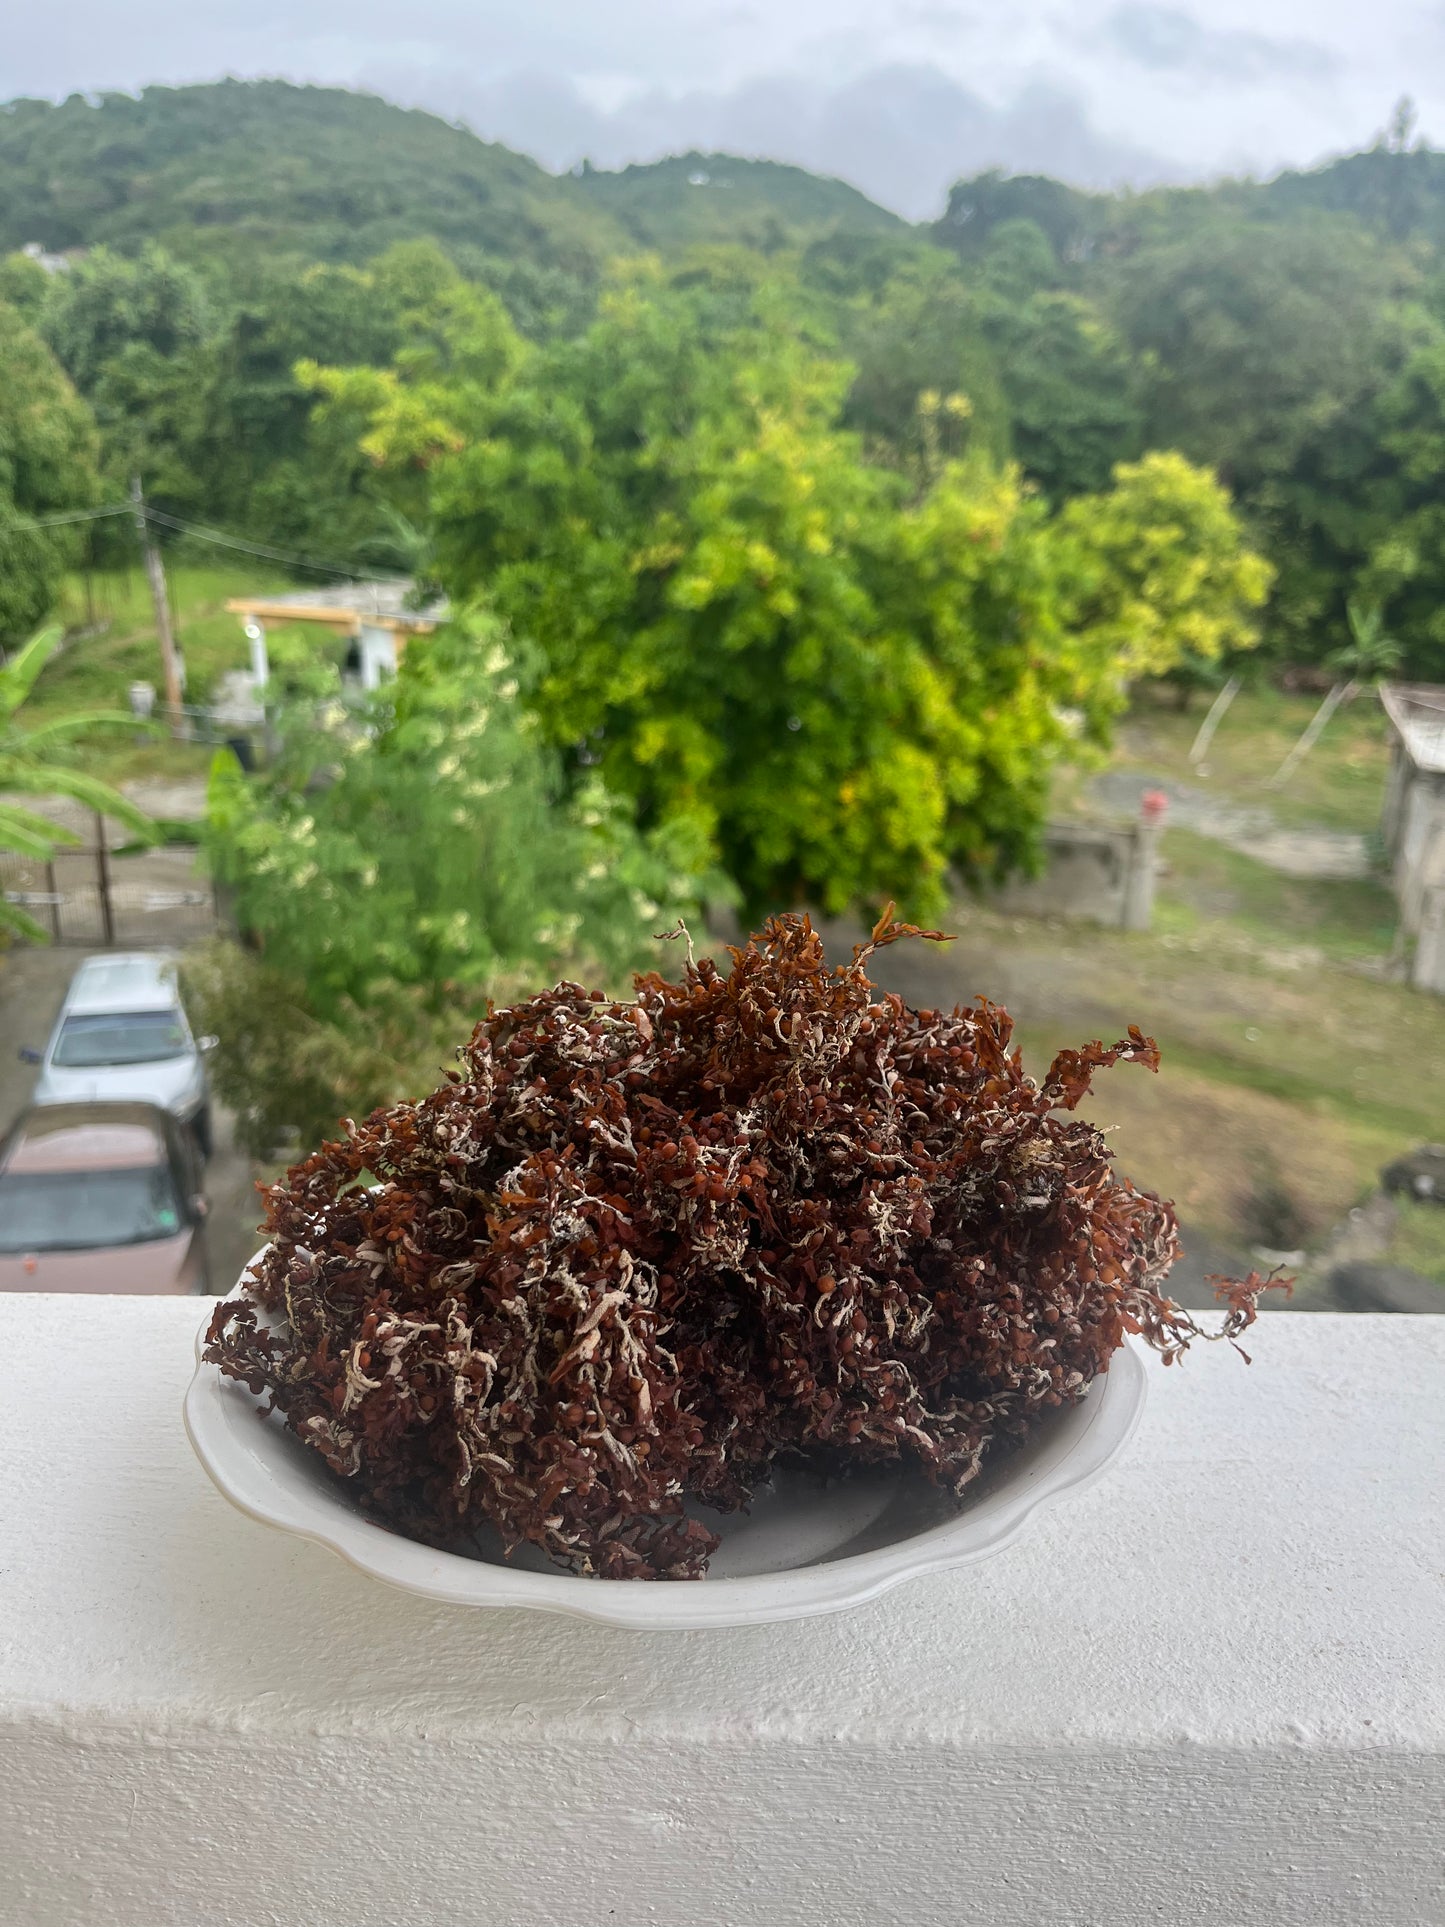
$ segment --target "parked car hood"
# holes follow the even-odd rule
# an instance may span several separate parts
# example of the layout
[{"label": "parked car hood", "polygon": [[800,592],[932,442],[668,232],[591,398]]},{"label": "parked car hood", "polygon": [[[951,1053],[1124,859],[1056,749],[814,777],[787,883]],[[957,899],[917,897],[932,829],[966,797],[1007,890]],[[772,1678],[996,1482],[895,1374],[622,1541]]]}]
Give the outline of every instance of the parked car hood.
[{"label": "parked car hood", "polygon": [[109,1067],[72,1069],[48,1064],[39,1077],[31,1100],[35,1104],[123,1100],[145,1102],[176,1112],[186,1113],[199,1101],[203,1087],[203,1073],[196,1057],[189,1055],[155,1062]]},{"label": "parked car hood", "polygon": [[0,1291],[97,1293],[102,1294],[186,1294],[201,1287],[199,1252],[192,1254],[194,1233],[187,1229],[173,1237],[119,1246],[77,1250],[40,1251],[30,1254],[0,1254]]}]

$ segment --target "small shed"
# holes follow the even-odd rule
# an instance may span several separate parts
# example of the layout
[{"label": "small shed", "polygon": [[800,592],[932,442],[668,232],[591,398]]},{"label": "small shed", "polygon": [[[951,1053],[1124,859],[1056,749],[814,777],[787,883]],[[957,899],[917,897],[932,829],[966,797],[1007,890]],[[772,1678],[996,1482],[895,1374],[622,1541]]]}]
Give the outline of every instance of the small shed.
[{"label": "small shed", "polygon": [[1392,756],[1381,825],[1404,929],[1416,941],[1411,980],[1417,987],[1445,995],[1445,685],[1385,684],[1380,696],[1392,729]]},{"label": "small shed", "polygon": [[419,608],[410,607],[415,585],[405,579],[353,583],[316,590],[286,591],[273,596],[232,598],[226,609],[242,617],[251,649],[253,687],[260,692],[270,679],[265,643],[266,624],[315,623],[351,640],[343,678],[362,690],[372,691],[394,673],[409,636],[431,634],[449,613],[444,599]]}]

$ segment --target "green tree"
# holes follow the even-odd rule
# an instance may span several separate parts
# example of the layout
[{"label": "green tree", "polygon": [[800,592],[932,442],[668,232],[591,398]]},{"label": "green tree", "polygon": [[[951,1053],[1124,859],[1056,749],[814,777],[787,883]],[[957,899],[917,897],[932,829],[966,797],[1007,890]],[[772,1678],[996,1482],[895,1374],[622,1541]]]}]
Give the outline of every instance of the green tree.
[{"label": "green tree", "polygon": [[1379,439],[1372,417],[1377,398],[1407,357],[1419,323],[1404,301],[1413,280],[1406,262],[1348,221],[1304,214],[1289,222],[1210,219],[1183,237],[1142,249],[1113,280],[1111,298],[1117,322],[1142,360],[1146,444],[1172,447],[1218,471],[1278,572],[1269,623],[1278,651],[1305,661],[1319,658],[1370,547]]},{"label": "green tree", "polygon": [[1435,320],[1409,360],[1378,398],[1374,425],[1378,438],[1378,463],[1371,493],[1368,554],[1359,579],[1359,593],[1366,604],[1380,604],[1400,638],[1402,661],[1408,672],[1424,680],[1445,679],[1445,467],[1445,327]]},{"label": "green tree", "polygon": [[29,526],[95,504],[99,488],[97,437],[93,420],[45,344],[13,309],[0,302],[0,649],[11,647],[47,615],[53,605],[65,570],[73,565],[81,548],[81,525],[69,523]]},{"label": "green tree", "polygon": [[1016,303],[996,293],[981,304],[982,328],[1002,370],[1011,451],[1026,473],[1056,505],[1074,495],[1104,488],[1115,465],[1138,455],[1142,445],[1142,418],[1131,357],[1113,326],[1090,300],[1072,292],[1041,290]]},{"label": "green tree", "polygon": [[446,303],[465,282],[435,242],[398,243],[365,268],[293,261],[242,261],[232,276],[204,275],[151,244],[134,260],[100,249],[55,281],[43,312],[45,332],[100,419],[110,488],[120,490],[139,471],[156,506],[235,530],[254,539],[395,568],[388,488],[358,447],[355,426],[313,414],[313,397],[294,372],[304,359],[387,363],[402,342],[401,316]]},{"label": "green tree", "polygon": [[1051,764],[1074,747],[1076,729],[1102,741],[1129,675],[1166,669],[1174,648],[1218,649],[1243,638],[1263,565],[1239,561],[1239,531],[1216,484],[1181,461],[1121,471],[1118,488],[1057,522],[1016,474],[945,460],[919,493],[897,471],[865,462],[857,437],[838,426],[853,371],[820,351],[797,324],[787,291],[764,282],[743,306],[649,268],[605,297],[598,320],[579,340],[530,349],[474,295],[443,330],[385,370],[313,372],[332,405],[368,414],[370,454],[428,475],[439,574],[454,594],[487,594],[518,635],[537,643],[544,668],[530,699],[547,733],[635,800],[644,824],[685,826],[739,884],[749,908],[809,899],[830,910],[896,895],[921,912],[937,908],[950,865],[984,876],[1028,860],[1043,815]]},{"label": "green tree", "polygon": [[871,452],[916,470],[924,457],[925,414],[920,411],[920,397],[962,395],[968,399],[967,431],[948,452],[958,454],[967,446],[1002,461],[1010,450],[1010,421],[998,359],[984,334],[977,299],[955,267],[936,253],[897,272],[873,297],[848,304],[840,325],[840,343],[856,370],[845,408],[844,424],[859,431]]},{"label": "green tree", "polygon": [[1257,614],[1268,593],[1272,572],[1268,563],[1250,550],[1228,494],[1213,475],[1175,454],[1150,454],[1137,463],[1119,465],[1108,492],[1073,499],[1059,514],[1058,529],[1078,544],[1082,562],[1073,619],[1125,680],[1165,675],[1184,661],[1214,663],[1255,645]]},{"label": "green tree", "polygon": [[846,411],[847,424],[862,430],[873,453],[917,465],[924,424],[917,405],[922,394],[965,394],[971,405],[968,447],[997,461],[1013,456],[1053,502],[1106,486],[1113,466],[1141,452],[1142,423],[1136,378],[1126,345],[1093,300],[1059,287],[1060,270],[1046,236],[1030,221],[1013,221],[996,228],[970,274],[937,250],[909,261],[870,298],[855,298],[842,309],[838,338],[858,368]]},{"label": "green tree", "polygon": [[366,268],[281,261],[246,270],[233,280],[219,327],[195,370],[194,444],[186,450],[187,467],[197,476],[206,517],[260,540],[395,567],[375,467],[361,454],[354,426],[314,416],[312,393],[296,378],[296,365],[307,358],[387,362],[400,344],[398,317],[403,307],[424,303],[442,285],[457,281],[456,270],[433,243],[398,246]]},{"label": "green tree", "polygon": [[55,354],[92,409],[101,432],[104,463],[111,488],[121,489],[132,473],[144,473],[151,496],[172,509],[194,509],[205,502],[205,482],[195,459],[204,442],[203,394],[207,346],[216,321],[201,277],[152,243],[134,260],[99,248],[55,281],[42,317],[43,330]]},{"label": "green tree", "polygon": [[49,297],[51,276],[38,260],[17,251],[0,259],[0,301],[12,307],[28,322],[35,325]]},{"label": "green tree", "polygon": [[[569,791],[518,700],[525,665],[494,619],[475,617],[410,643],[399,673],[360,724],[338,709],[331,729],[290,732],[288,753],[272,777],[251,781],[225,751],[212,772],[206,841],[218,879],[233,892],[237,921],[261,941],[276,1042],[257,1057],[251,1025],[221,1044],[217,1084],[259,1146],[285,1121],[309,1135],[334,1129],[340,1106],[371,1106],[407,1086],[434,1081],[441,1054],[461,1037],[487,995],[502,998],[561,970],[616,979],[648,956],[651,936],[695,908],[700,881],[694,853],[674,831],[638,836],[626,807],[594,776]],[[248,966],[233,959],[203,974],[202,994],[229,1003]],[[289,1078],[275,1056],[288,1038],[301,1050],[305,1073]]]},{"label": "green tree", "polygon": [[[0,796],[66,797],[122,821],[146,839],[155,833],[150,820],[117,791],[61,759],[68,745],[81,733],[106,724],[135,726],[129,714],[99,711],[76,714],[27,729],[19,714],[41,672],[62,641],[58,626],[38,631],[0,670]],[[8,800],[0,803],[0,848],[44,860],[60,845],[79,843],[79,838],[30,808]],[[0,929],[48,942],[48,934],[24,910],[0,897]]]}]

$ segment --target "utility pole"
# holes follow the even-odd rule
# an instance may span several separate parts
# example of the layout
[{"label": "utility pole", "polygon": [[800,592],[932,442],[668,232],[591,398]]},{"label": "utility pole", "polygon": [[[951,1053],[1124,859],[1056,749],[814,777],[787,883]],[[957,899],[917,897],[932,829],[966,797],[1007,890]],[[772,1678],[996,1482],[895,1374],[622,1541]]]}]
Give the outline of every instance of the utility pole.
[{"label": "utility pole", "polygon": [[136,530],[140,541],[152,599],[163,670],[166,704],[173,736],[181,733],[182,721],[181,714],[182,692],[178,657],[173,635],[165,576],[160,556],[151,535],[145,508],[141,479],[137,474],[132,478],[130,495],[134,505]]}]

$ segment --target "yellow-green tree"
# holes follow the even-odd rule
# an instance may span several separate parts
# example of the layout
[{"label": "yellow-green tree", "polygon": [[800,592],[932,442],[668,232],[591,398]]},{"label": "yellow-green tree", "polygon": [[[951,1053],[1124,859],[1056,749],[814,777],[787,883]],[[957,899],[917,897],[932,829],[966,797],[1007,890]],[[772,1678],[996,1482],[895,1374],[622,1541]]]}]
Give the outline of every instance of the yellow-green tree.
[{"label": "yellow-green tree", "polygon": [[1110,491],[1073,498],[1058,515],[1058,532],[1076,545],[1081,570],[1073,618],[1097,654],[1112,659],[1125,679],[1164,675],[1185,656],[1211,663],[1254,644],[1257,619],[1274,575],[1269,563],[1249,549],[1229,496],[1212,473],[1175,453],[1154,453],[1115,469]]},{"label": "yellow-green tree", "polygon": [[539,347],[522,344],[487,298],[463,291],[389,371],[309,371],[333,408],[357,411],[373,458],[427,474],[438,572],[454,594],[486,595],[546,665],[531,699],[547,734],[636,802],[642,824],[685,823],[740,886],[749,909],[807,899],[828,909],[893,896],[921,913],[937,909],[949,869],[993,875],[1027,860],[1038,838],[1053,764],[1082,736],[1102,742],[1129,676],[1165,670],[1177,651],[1240,645],[1268,574],[1247,552],[1217,483],[1176,457],[1121,468],[1114,488],[1054,516],[1013,470],[993,470],[976,456],[935,466],[921,495],[898,472],[869,464],[858,437],[839,428],[853,370],[818,348],[787,286],[716,272],[667,276],[646,264],[614,288],[581,338]]}]

